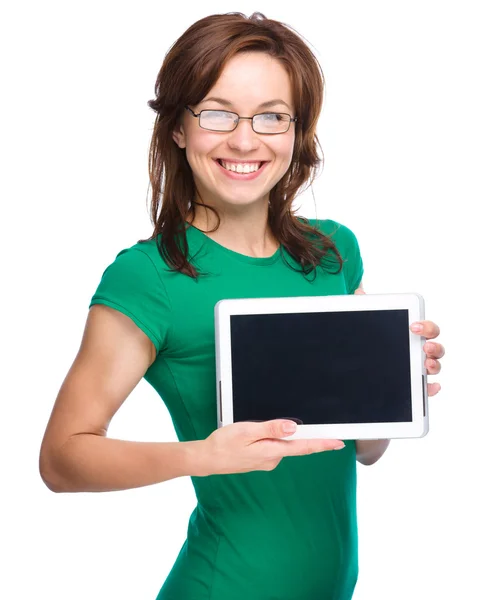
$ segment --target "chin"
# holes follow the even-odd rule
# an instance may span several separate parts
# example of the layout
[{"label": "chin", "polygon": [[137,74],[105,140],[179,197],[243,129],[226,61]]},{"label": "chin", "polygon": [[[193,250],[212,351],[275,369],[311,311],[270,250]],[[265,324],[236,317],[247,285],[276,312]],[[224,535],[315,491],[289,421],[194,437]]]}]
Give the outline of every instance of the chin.
[{"label": "chin", "polygon": [[262,198],[238,198],[237,196],[234,198],[223,198],[221,202],[222,206],[227,207],[246,207],[259,206],[262,204],[267,204],[269,200]]}]

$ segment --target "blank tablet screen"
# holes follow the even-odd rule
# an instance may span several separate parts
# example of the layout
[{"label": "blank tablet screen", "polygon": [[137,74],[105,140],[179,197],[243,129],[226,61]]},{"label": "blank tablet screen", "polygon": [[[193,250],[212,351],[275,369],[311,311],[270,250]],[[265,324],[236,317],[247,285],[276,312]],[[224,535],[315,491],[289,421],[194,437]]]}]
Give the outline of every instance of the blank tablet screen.
[{"label": "blank tablet screen", "polygon": [[263,420],[278,418],[296,418],[305,425],[320,424],[400,422],[412,421],[409,328],[408,310],[404,309],[385,310],[274,314],[231,315],[231,343],[234,421]]}]

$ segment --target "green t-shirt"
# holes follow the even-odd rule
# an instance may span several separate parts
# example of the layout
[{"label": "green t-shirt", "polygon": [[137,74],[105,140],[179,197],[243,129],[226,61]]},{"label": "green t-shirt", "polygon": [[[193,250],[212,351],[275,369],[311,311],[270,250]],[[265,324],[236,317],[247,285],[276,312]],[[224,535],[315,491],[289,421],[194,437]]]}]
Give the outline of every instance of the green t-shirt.
[{"label": "green t-shirt", "polygon": [[[295,457],[285,457],[274,470],[191,478],[197,498],[197,505],[190,517],[186,539],[168,576],[156,600],[351,600],[358,574],[358,552],[356,501],[356,456],[354,440],[345,440],[345,449]],[[153,240],[122,250],[104,272],[90,305],[101,303],[117,309],[132,319],[152,341],[158,355],[144,376],[167,405],[179,441],[206,439],[217,427],[215,360],[214,307],[219,300],[229,298],[337,295],[353,293],[362,279],[363,266],[357,239],[350,229],[332,220],[309,221],[323,233],[331,234],[345,263],[337,275],[338,262],[317,266],[315,278],[292,269],[287,263],[300,267],[284,249],[285,261],[279,248],[273,256],[264,258],[250,257],[225,248],[194,227],[186,229],[190,255],[200,271],[209,273],[197,280],[172,270],[161,257]]]}]

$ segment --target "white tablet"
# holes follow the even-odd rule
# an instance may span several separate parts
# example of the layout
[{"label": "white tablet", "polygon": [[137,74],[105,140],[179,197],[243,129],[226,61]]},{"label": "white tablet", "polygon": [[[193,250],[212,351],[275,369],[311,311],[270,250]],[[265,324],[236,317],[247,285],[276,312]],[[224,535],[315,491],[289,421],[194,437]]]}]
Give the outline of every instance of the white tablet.
[{"label": "white tablet", "polygon": [[217,398],[218,427],[242,421],[262,421],[280,418],[294,419],[298,424],[297,432],[282,439],[306,438],[375,439],[423,437],[428,431],[428,403],[424,345],[425,339],[410,331],[409,325],[424,318],[424,300],[418,293],[379,294],[220,300],[215,306]]}]

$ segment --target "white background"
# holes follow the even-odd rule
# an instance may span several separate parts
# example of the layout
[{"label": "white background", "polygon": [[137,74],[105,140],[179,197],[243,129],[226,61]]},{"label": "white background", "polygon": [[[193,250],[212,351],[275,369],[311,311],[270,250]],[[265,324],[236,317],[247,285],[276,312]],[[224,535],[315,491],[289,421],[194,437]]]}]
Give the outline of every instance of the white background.
[{"label": "white background", "polygon": [[[0,143],[1,153],[2,334],[1,541],[3,555],[0,597],[7,599],[46,598],[50,600],[154,599],[181,548],[195,499],[189,477],[135,490],[98,494],[54,494],[42,483],[38,471],[38,455],[43,432],[59,388],[78,351],[89,303],[103,271],[119,251],[152,233],[146,202],[148,192],[147,153],[155,114],[147,107],[164,54],[189,25],[208,14],[240,11],[250,15],[255,9],[292,26],[312,44],[326,75],[326,101],[317,132],[325,153],[325,169],[313,186],[318,218],[331,218],[350,226],[360,242],[365,267],[364,286],[369,293],[413,291],[425,296],[426,316],[440,325],[446,352],[441,375],[429,378],[442,384],[442,391],[430,400],[430,434],[421,440],[394,440],[384,457],[372,467],[358,466],[360,572],[354,600],[469,598],[474,597],[477,553],[476,430],[476,228],[477,98],[476,85],[477,42],[471,2],[380,1],[250,2],[174,2],[43,2],[17,2],[2,10]],[[153,389],[143,379],[114,418],[109,431],[111,437],[149,441],[177,441],[169,414]],[[298,199],[301,215],[316,217],[311,190]]]}]

